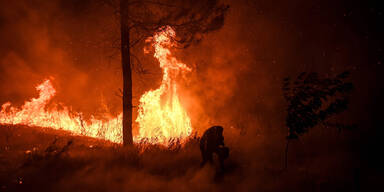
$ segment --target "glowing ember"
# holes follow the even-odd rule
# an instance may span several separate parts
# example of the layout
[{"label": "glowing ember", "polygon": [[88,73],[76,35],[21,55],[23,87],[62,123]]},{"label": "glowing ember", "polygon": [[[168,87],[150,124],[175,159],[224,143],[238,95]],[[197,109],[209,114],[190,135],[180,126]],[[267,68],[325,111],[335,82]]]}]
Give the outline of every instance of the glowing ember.
[{"label": "glowing ember", "polygon": [[155,49],[154,57],[158,59],[163,72],[163,76],[161,84],[158,89],[149,91],[141,96],[136,122],[140,125],[139,134],[136,138],[136,140],[140,140],[144,139],[152,143],[168,144],[170,140],[177,139],[182,140],[188,137],[191,133],[192,129],[190,119],[186,112],[180,104],[177,88],[176,77],[182,72],[192,71],[185,64],[180,62],[173,56],[168,48],[173,46],[172,38],[175,38],[175,31],[168,26],[153,36],[153,45]]},{"label": "glowing ember", "polygon": [[[146,92],[141,98],[136,121],[139,125],[139,133],[134,139],[135,142],[146,141],[153,144],[159,144],[168,145],[170,141],[177,139],[177,140],[182,141],[190,135],[192,130],[190,119],[181,105],[177,91],[176,77],[182,72],[186,72],[192,70],[184,64],[180,62],[173,56],[168,48],[174,46],[171,39],[175,37],[175,32],[171,27],[166,27],[153,37],[153,45],[155,49],[154,57],[158,59],[163,72],[163,77],[161,85],[158,89]],[[56,91],[49,80],[46,80],[35,88],[39,91],[39,97],[26,102],[19,108],[12,107],[10,102],[3,104],[0,113],[0,124],[17,124],[66,130],[76,135],[81,135],[103,139],[118,143],[122,143],[122,114],[115,118],[110,118],[104,121],[96,119],[92,117],[87,122],[82,118],[82,114],[70,111],[67,107],[63,106],[60,110],[56,107],[47,109],[47,105],[51,99],[55,96]]]},{"label": "glowing ember", "polygon": [[90,122],[85,122],[82,117],[81,113],[70,112],[66,106],[62,110],[58,110],[57,107],[49,110],[45,108],[56,92],[51,83],[50,80],[46,80],[35,88],[39,91],[39,97],[26,102],[24,104],[21,108],[12,107],[10,102],[3,104],[0,113],[0,124],[19,124],[33,126],[54,128],[55,129],[60,129],[69,131],[77,135],[82,135],[109,140],[113,142],[122,143],[121,122],[122,115],[120,115],[116,118],[112,118],[106,121],[102,121],[91,117]]}]

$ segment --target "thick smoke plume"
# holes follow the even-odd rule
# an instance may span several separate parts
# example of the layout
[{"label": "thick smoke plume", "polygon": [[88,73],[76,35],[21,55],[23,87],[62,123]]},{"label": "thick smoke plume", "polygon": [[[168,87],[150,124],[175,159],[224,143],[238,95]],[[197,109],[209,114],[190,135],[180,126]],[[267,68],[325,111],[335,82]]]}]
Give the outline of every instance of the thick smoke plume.
[{"label": "thick smoke plume", "polygon": [[[235,186],[244,191],[251,189],[273,190],[275,186],[285,186],[288,191],[296,189],[289,184],[301,181],[291,175],[299,175],[308,179],[301,183],[304,189],[310,189],[309,179],[325,183],[331,184],[336,180],[326,180],[328,174],[321,171],[341,167],[336,174],[352,182],[354,173],[349,168],[363,161],[368,168],[372,162],[378,162],[370,152],[377,153],[380,142],[378,125],[381,121],[382,99],[383,34],[372,15],[382,13],[381,9],[366,3],[359,4],[348,1],[311,1],[303,0],[289,1],[244,0],[227,2],[230,7],[222,29],[205,35],[201,42],[184,49],[175,49],[171,52],[181,61],[193,69],[185,77],[185,83],[180,86],[181,102],[190,116],[193,129],[200,134],[211,125],[223,125],[225,141],[231,149],[230,161],[233,171],[225,178],[228,184],[221,185],[212,180],[214,173],[210,168],[200,169],[194,165],[199,163],[199,152],[197,148],[185,149],[187,154],[151,154],[141,157],[147,167],[143,169],[127,166],[124,175],[118,166],[112,168],[104,162],[95,162],[98,170],[93,177],[84,177],[83,183],[103,183],[118,187],[106,189],[112,191],[127,189],[137,191],[150,189],[182,191],[209,190],[221,191],[227,187]],[[121,97],[119,89],[122,84],[119,48],[119,24],[113,9],[98,1],[84,0],[52,0],[12,1],[0,0],[0,104],[9,101],[20,106],[28,99],[37,96],[34,87],[44,79],[51,78],[58,92],[53,102],[71,107],[74,111],[83,112],[86,117],[93,115],[99,118],[115,116],[121,112]],[[283,77],[294,77],[301,72],[318,72],[324,76],[337,74],[345,69],[350,71],[357,91],[353,94],[350,109],[339,121],[355,121],[361,129],[347,133],[345,137],[332,130],[317,129],[292,146],[292,157],[305,156],[309,158],[296,162],[297,174],[278,172],[282,163],[286,130],[284,126],[285,104],[281,89]],[[134,75],[133,79],[134,95],[134,105],[138,105],[138,100],[144,92],[159,86],[161,79],[161,70],[152,55],[143,53],[144,42],[133,48]],[[181,168],[168,165],[179,161],[171,161],[172,155],[191,166],[190,170],[181,173],[175,170],[176,176],[162,177],[158,167],[150,165],[151,161],[164,161],[164,167]],[[80,183],[67,178],[61,186],[74,189]],[[82,178],[90,171],[86,168],[76,171],[76,177]],[[113,175],[108,181],[104,181],[105,173]],[[319,178],[308,178],[309,171]],[[115,154],[108,154],[107,158],[112,158],[114,163]],[[328,165],[321,162],[335,162]],[[137,124],[133,133],[137,134]],[[360,154],[367,155],[359,159]],[[344,153],[338,154],[338,149]]]}]

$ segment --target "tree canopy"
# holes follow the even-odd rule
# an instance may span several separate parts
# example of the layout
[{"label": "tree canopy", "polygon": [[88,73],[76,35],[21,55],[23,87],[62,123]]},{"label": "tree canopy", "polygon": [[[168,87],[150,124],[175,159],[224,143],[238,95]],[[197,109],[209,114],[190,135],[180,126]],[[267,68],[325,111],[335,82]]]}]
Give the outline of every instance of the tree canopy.
[{"label": "tree canopy", "polygon": [[298,75],[292,83],[290,78],[286,78],[284,79],[282,88],[284,97],[288,104],[287,109],[287,115],[285,124],[288,128],[288,134],[287,139],[296,139],[301,135],[308,132],[309,129],[321,124],[328,126],[331,126],[339,128],[350,128],[351,126],[329,122],[329,118],[344,111],[347,109],[350,101],[350,94],[353,89],[353,84],[346,81],[350,74],[348,71],[341,73],[334,77],[321,78],[317,73],[308,73],[304,72]]}]

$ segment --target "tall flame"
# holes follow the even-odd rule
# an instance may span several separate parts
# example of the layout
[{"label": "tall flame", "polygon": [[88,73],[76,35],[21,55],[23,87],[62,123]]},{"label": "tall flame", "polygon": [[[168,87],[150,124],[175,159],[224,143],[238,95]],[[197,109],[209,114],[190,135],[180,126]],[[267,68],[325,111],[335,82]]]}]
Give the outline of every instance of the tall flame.
[{"label": "tall flame", "polygon": [[[144,140],[150,143],[168,145],[171,140],[176,139],[181,140],[187,138],[191,133],[192,129],[190,119],[181,105],[177,91],[177,84],[175,78],[182,72],[192,71],[185,64],[180,62],[173,56],[168,48],[174,46],[171,39],[175,37],[175,31],[169,27],[165,27],[163,30],[155,34],[153,38],[153,45],[155,49],[154,57],[157,58],[163,71],[162,83],[158,89],[149,91],[141,96],[138,111],[138,116],[136,121],[139,125],[139,134],[134,138],[134,142],[140,142]],[[13,107],[10,102],[3,104],[0,113],[0,124],[18,124],[66,130],[76,135],[83,135],[107,140],[118,143],[122,143],[122,113],[114,118],[110,118],[104,121],[91,117],[89,121],[85,121],[80,113],[70,111],[67,107],[63,106],[59,110],[56,104],[53,108],[47,109],[47,105],[51,99],[55,96],[56,92],[49,79],[48,79],[36,87],[39,92],[39,97],[26,102],[19,108]]]},{"label": "tall flame", "polygon": [[137,140],[145,139],[152,143],[158,143],[167,144],[170,140],[175,139],[181,140],[186,138],[191,134],[192,130],[190,119],[180,102],[177,90],[177,86],[176,77],[182,72],[187,72],[192,70],[184,64],[173,57],[169,49],[174,45],[172,40],[175,36],[175,31],[169,26],[163,28],[160,32],[156,33],[153,38],[153,45],[155,49],[154,56],[159,62],[163,72],[163,76],[161,84],[158,89],[149,91],[141,96],[138,111],[138,116],[136,120],[140,127],[139,134],[136,138]]},{"label": "tall flame", "polygon": [[56,95],[56,91],[49,80],[46,80],[35,88],[39,91],[39,98],[33,98],[29,101],[27,101],[19,108],[12,107],[10,102],[3,104],[0,113],[0,124],[19,124],[32,126],[45,127],[69,131],[77,135],[83,135],[107,140],[118,143],[122,143],[121,123],[122,114],[115,118],[111,118],[106,121],[98,120],[92,117],[88,123],[83,119],[81,113],[72,112],[65,106],[60,110],[55,107],[52,109],[46,109],[48,102]]}]

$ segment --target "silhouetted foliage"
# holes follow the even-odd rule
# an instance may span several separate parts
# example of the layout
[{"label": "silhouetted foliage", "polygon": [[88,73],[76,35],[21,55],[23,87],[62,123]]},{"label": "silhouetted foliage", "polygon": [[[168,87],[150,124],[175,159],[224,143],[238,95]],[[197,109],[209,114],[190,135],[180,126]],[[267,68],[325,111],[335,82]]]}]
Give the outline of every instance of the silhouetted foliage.
[{"label": "silhouetted foliage", "polygon": [[[335,115],[344,111],[348,108],[349,102],[349,97],[350,93],[353,89],[353,84],[346,81],[350,74],[347,70],[334,77],[320,78],[318,73],[308,73],[304,72],[298,75],[296,79],[292,82],[290,78],[284,78],[282,88],[284,97],[288,104],[287,109],[286,125],[288,129],[286,152],[286,160],[287,158],[288,144],[290,139],[298,139],[298,137],[309,131],[309,129],[321,124],[328,127],[335,127],[339,129],[346,128],[351,128],[352,126],[329,122],[328,120]],[[285,163],[287,165],[287,159]]]},{"label": "silhouetted foliage", "polygon": [[284,97],[288,103],[287,111],[286,126],[288,127],[289,133],[286,139],[295,139],[299,136],[307,132],[311,128],[317,125],[322,124],[329,126],[334,126],[338,127],[349,128],[349,126],[327,122],[328,119],[334,115],[343,112],[348,108],[349,100],[349,95],[353,88],[353,84],[345,81],[350,74],[347,70],[333,78],[319,78],[318,73],[308,73],[304,72],[298,75],[292,84],[290,78],[284,78],[282,90],[283,88]]}]

